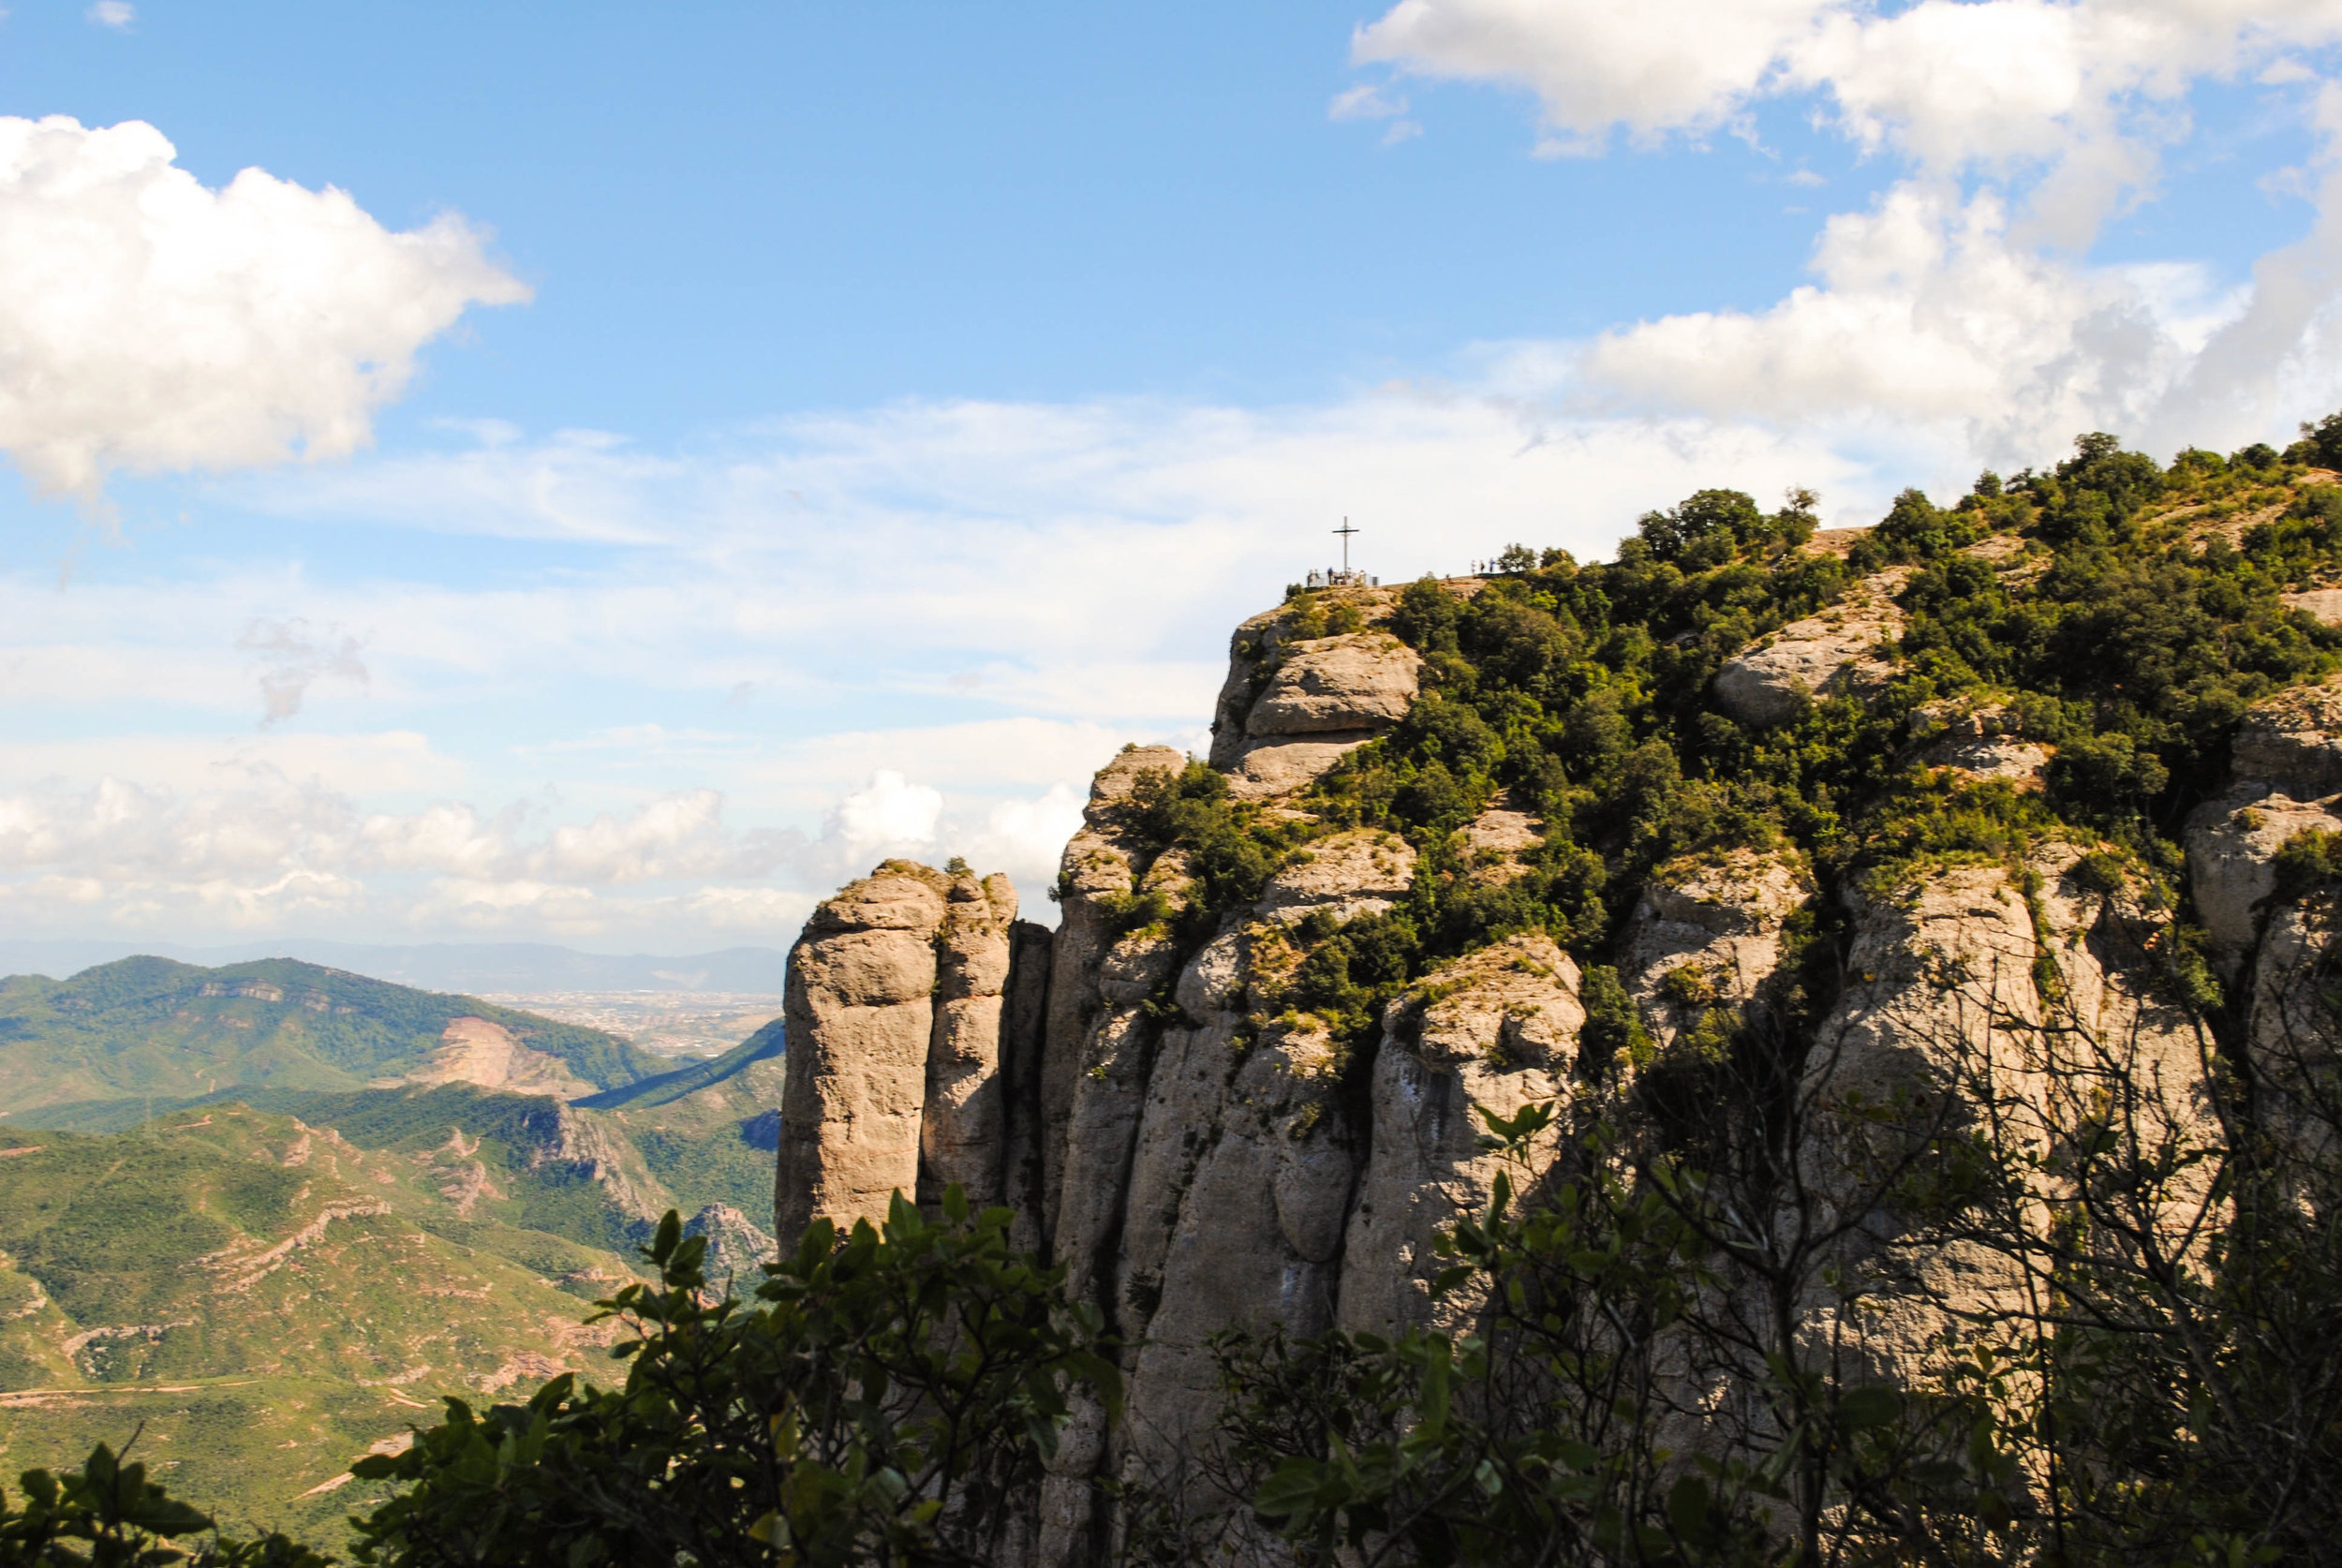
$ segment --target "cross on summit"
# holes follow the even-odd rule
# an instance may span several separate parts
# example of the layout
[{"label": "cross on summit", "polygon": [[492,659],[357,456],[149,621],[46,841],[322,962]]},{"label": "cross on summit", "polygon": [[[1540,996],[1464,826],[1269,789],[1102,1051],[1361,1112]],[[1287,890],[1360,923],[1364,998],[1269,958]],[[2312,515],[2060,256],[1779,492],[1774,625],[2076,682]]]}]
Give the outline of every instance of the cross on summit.
[{"label": "cross on summit", "polygon": [[1341,539],[1341,564],[1339,568],[1309,571],[1305,586],[1312,588],[1379,585],[1379,580],[1351,568],[1348,557],[1349,538],[1361,531],[1349,524],[1346,515],[1341,526],[1329,531]]}]

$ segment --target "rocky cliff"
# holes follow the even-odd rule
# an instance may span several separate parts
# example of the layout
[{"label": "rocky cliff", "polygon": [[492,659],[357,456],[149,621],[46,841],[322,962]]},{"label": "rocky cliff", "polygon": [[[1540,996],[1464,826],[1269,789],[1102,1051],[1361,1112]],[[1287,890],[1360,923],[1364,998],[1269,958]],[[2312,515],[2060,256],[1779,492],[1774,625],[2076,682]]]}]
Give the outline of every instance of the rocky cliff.
[{"label": "rocky cliff", "polygon": [[[1799,548],[1811,522],[1710,501],[1654,518],[1616,565],[1296,597],[1236,629],[1208,761],[1130,747],[1099,772],[1056,886],[1058,931],[1018,922],[1006,883],[891,862],[821,907],[792,956],[778,1222],[879,1217],[897,1191],[932,1204],[947,1182],[1001,1203],[1118,1338],[1129,1395],[1124,1421],[1086,1411],[1061,1444],[1038,1511],[1036,1561],[1094,1561],[1116,1528],[1104,1477],[1145,1482],[1243,1532],[1237,1499],[1214,1492],[1215,1334],[1472,1328],[1485,1303],[1435,1286],[1441,1232],[1488,1206],[1502,1164],[1487,1118],[1557,1107],[1526,1153],[1549,1178],[1605,1168],[1631,1183],[1696,1157],[1742,1182],[1699,1309],[1726,1327],[1655,1356],[1690,1448],[1721,1454],[1783,1417],[1754,1392],[1801,1366],[1917,1390],[2042,1305],[2060,1246],[2198,1258],[2218,1198],[2202,1174],[2235,1123],[2234,1073],[2252,1078],[2268,1126],[2310,1140],[2337,1051],[2323,992],[2341,863],[2302,850],[2342,825],[2342,641],[2280,593],[2301,571],[2250,579],[2186,507],[2133,510],[2078,546],[2042,490],[2019,503],[1994,480],[1954,513],[1905,503],[1852,554]],[[2019,1151],[2024,1176],[1989,1194],[1967,1191],[1949,1148]],[[2120,1191],[2092,1186],[2104,1128],[2147,1146]],[[2169,649],[2220,639],[2257,644],[2172,675]]]}]

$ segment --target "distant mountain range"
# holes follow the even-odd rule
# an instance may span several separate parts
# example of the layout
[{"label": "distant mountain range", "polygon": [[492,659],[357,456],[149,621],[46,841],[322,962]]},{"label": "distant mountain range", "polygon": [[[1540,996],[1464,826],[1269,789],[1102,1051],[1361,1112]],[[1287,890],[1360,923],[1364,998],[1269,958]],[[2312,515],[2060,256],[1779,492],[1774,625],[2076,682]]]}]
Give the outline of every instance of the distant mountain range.
[{"label": "distant mountain range", "polygon": [[369,1445],[391,1445],[445,1393],[508,1398],[563,1369],[615,1381],[588,1305],[631,1277],[656,1217],[675,1206],[710,1240],[714,1272],[749,1278],[767,1257],[784,1042],[777,1021],[719,1058],[676,1066],[602,1031],[282,957],[204,969],[148,954],[85,969],[62,981],[22,974],[0,984],[0,1472],[64,1462],[140,1430],[141,1455],[180,1487],[235,1516],[319,1531],[380,1489],[351,1482],[346,1466]]},{"label": "distant mountain range", "polygon": [[216,946],[74,939],[0,939],[0,974],[36,974],[63,979],[87,968],[137,955],[155,955],[207,967],[266,958],[292,958],[427,990],[464,993],[580,991],[645,991],[779,994],[782,990],[786,952],[770,947],[740,947],[675,956],[600,954],[542,943],[437,943],[403,946],[282,939]]},{"label": "distant mountain range", "polygon": [[309,1090],[343,1090],[454,1081],[569,1099],[630,1085],[663,1072],[671,1065],[604,1031],[557,1022],[455,995],[419,990],[335,969],[279,958],[207,969],[141,955],[88,969],[62,981],[22,974],[0,983],[0,1112],[14,1114],[82,1102],[191,1098],[243,1087]]}]

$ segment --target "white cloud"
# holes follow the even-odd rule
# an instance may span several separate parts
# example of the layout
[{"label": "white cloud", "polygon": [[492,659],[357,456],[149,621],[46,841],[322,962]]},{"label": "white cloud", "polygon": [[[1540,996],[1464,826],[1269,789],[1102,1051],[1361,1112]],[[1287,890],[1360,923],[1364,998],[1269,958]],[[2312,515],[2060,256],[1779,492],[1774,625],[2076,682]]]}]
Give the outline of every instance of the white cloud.
[{"label": "white cloud", "polygon": [[623,818],[603,812],[587,824],[556,826],[536,860],[548,875],[568,881],[624,883],[692,878],[762,878],[783,865],[802,843],[801,836],[765,829],[734,835],[723,824],[723,797],[714,790],[699,790],[648,803]]},{"label": "white cloud", "polygon": [[[383,932],[442,925],[576,936],[628,931],[686,944],[710,931],[764,930],[810,906],[807,892],[769,885],[775,872],[797,868],[804,836],[777,829],[734,830],[724,821],[724,800],[711,790],[650,800],[628,814],[603,813],[583,822],[548,823],[543,804],[515,806],[489,817],[464,802],[441,801],[409,812],[363,812],[348,794],[257,767],[196,791],[108,777],[82,786],[56,779],[0,791],[0,925],[53,930],[53,915],[126,930],[336,928]],[[618,890],[655,883],[673,891],[627,894]]]},{"label": "white cloud", "polygon": [[1360,63],[1388,63],[1431,76],[1508,81],[1529,86],[1541,96],[1551,151],[1596,152],[1615,126],[1639,136],[1712,128],[1729,118],[1779,67],[1786,49],[1812,28],[1824,7],[1811,0],[1648,0],[1627,7],[1598,0],[1402,0],[1380,20],[1356,31],[1352,56]]},{"label": "white cloud", "polygon": [[175,149],[155,127],[136,121],[97,128],[57,115],[37,121],[0,117],[0,446],[40,490],[96,498],[107,472],[219,469],[347,454],[367,443],[372,411],[402,392],[422,346],[449,328],[470,304],[523,302],[530,291],[485,257],[482,233],[452,214],[408,232],[387,231],[340,189],[311,190],[249,168],[215,191],[175,166]]},{"label": "white cloud", "polygon": [[[2190,135],[2190,93],[2203,81],[2297,82],[2316,77],[2302,56],[2342,41],[2342,5],[2333,0],[1926,0],[1891,11],[1853,0],[1783,0],[1759,6],[1682,0],[1638,7],[1504,0],[1405,0],[1356,36],[1356,58],[1426,75],[1519,83],[1537,94],[1548,135],[1570,151],[1596,152],[1615,129],[1642,139],[1739,123],[1765,100],[1815,94],[1822,115],[1862,152],[1894,157],[1905,170],[1867,209],[1829,217],[1813,254],[1814,281],[1764,310],[1682,313],[1610,330],[1581,343],[1522,347],[1510,357],[1523,389],[1581,413],[1694,418],[1797,432],[1849,452],[1871,441],[1997,463],[2042,462],[2081,429],[2112,429],[2152,449],[2266,438],[2342,398],[2335,321],[2342,295],[2342,236],[2332,216],[2341,197],[2321,153],[2316,225],[2300,243],[2262,259],[2246,288],[2187,259],[2114,266],[2083,260],[2109,215],[2153,192],[2164,149]],[[2336,135],[2328,85],[2313,116],[2328,150]]]},{"label": "white cloud", "polygon": [[350,681],[363,688],[369,681],[368,671],[358,656],[363,642],[334,625],[314,633],[306,621],[297,617],[287,620],[254,619],[235,643],[239,649],[259,654],[261,667],[259,681],[263,702],[262,725],[271,725],[300,713],[305,692],[315,682],[330,678]]},{"label": "white cloud", "polygon": [[1328,108],[1328,117],[1337,121],[1387,119],[1401,115],[1406,111],[1407,102],[1404,97],[1387,95],[1379,85],[1362,82],[1334,96]]},{"label": "white cloud", "polygon": [[933,788],[912,783],[899,772],[883,769],[873,772],[867,786],[844,797],[832,813],[823,838],[839,863],[851,867],[897,855],[918,856],[931,852],[943,803],[942,793]]},{"label": "white cloud", "polygon": [[1044,910],[1040,896],[1054,881],[1066,843],[1081,824],[1085,793],[1060,782],[1038,799],[1003,801],[989,809],[981,831],[966,836],[958,851],[980,872],[1005,871],[1021,893],[1024,917],[1055,925],[1055,917]]},{"label": "white cloud", "polygon": [[2042,444],[2090,428],[2141,432],[2220,327],[2243,306],[2193,267],[2086,269],[2010,242],[2004,204],[1989,191],[1964,201],[1953,188],[1913,182],[1892,187],[1871,212],[1831,218],[1816,253],[1817,285],[1800,288],[1769,311],[1685,314],[1603,334],[1587,346],[1576,367],[1583,395],[1618,406],[1794,424],[1856,419],[1957,425],[1977,456],[1999,462],[2039,458]]},{"label": "white cloud", "polygon": [[86,11],[86,19],[96,24],[118,31],[127,30],[134,24],[136,18],[135,7],[126,0],[96,0]]},{"label": "white cloud", "polygon": [[2197,79],[2233,79],[2342,38],[2342,7],[2325,0],[1925,0],[1890,12],[1863,0],[1655,0],[1627,7],[1588,0],[1403,0],[1353,37],[1353,59],[1433,77],[1515,83],[1537,94],[1550,151],[1598,152],[1615,129],[1642,140],[1727,126],[1767,98],[1818,91],[1831,101],[1843,129],[1866,147],[1891,146],[1935,173],[2029,160],[2095,165],[2086,183],[2133,181],[2152,170],[2143,146],[2185,125],[2166,112]]}]

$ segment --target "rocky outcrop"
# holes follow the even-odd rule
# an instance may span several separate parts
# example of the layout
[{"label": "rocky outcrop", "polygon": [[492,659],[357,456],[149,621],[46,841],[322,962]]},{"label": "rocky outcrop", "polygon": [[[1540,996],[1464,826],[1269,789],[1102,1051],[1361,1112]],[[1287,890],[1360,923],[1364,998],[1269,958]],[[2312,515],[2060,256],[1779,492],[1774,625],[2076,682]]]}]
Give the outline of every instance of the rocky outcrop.
[{"label": "rocky outcrop", "polygon": [[775,1257],[778,1243],[737,1207],[719,1203],[706,1206],[684,1224],[684,1235],[706,1237],[707,1247],[703,1270],[710,1281],[732,1281],[734,1289],[745,1294],[760,1281],[759,1266]]},{"label": "rocky outcrop", "polygon": [[[1775,1211],[1734,1213],[1734,1256],[1698,1284],[1702,1307],[1747,1328],[1702,1350],[1684,1334],[1653,1353],[1676,1450],[1727,1458],[1721,1411],[1761,1409],[1754,1391],[1786,1359],[1907,1384],[1926,1381],[1957,1339],[2027,1306],[2025,1265],[1975,1242],[1897,1185],[1939,1134],[1992,1133],[2042,1153],[2015,1199],[2034,1220],[2071,1215],[2074,1134],[2113,1103],[2183,1150],[2216,1141],[2206,1042],[2169,998],[2168,923],[2145,875],[2099,844],[2039,841],[2018,861],[1924,860],[1827,888],[1800,851],[1757,845],[1665,859],[1628,891],[1634,900],[1615,943],[1593,938],[1618,975],[1587,975],[1549,937],[1524,932],[1437,964],[1370,1020],[1309,988],[1323,945],[1402,913],[1427,874],[1493,887],[1554,870],[1526,782],[1437,844],[1317,821],[1302,791],[1345,754],[1405,719],[1423,664],[1375,625],[1394,596],[1359,592],[1331,635],[1288,605],[1238,629],[1209,759],[1242,808],[1308,829],[1247,906],[1198,908],[1203,865],[1158,841],[1150,782],[1176,779],[1191,760],[1170,747],[1129,747],[1100,771],[1054,888],[1062,922],[1054,937],[1017,921],[1007,887],[890,862],[818,910],[790,964],[788,1085],[780,1144],[782,1231],[801,1215],[874,1216],[897,1190],[932,1199],[950,1179],[1009,1204],[1019,1243],[1041,1252],[1114,1336],[1127,1388],[1123,1420],[1077,1407],[1030,1517],[1031,1563],[1057,1568],[1103,1560],[1113,1538],[1109,1481],[1149,1482],[1201,1517],[1244,1517],[1209,1482],[1221,1392],[1211,1340],[1228,1330],[1467,1330],[1482,1303],[1433,1290],[1439,1233],[1488,1206],[1502,1166],[1478,1115],[1556,1102],[1563,1111],[1531,1165],[1633,1182],[1673,1118],[1738,1114],[1750,1052],[1780,1046],[1764,1069],[1787,1104],[1737,1157],[1778,1162]],[[2201,812],[2188,839],[2190,894],[2231,972],[2246,978],[2271,1083],[2277,1043],[2325,1027],[2286,985],[2325,962],[2333,916],[2315,897],[2272,909],[2276,851],[2304,826],[2342,824],[2320,797],[2342,716],[2319,690],[2256,710],[2237,740],[2238,791]],[[1902,574],[1885,573],[1727,664],[1714,697],[1747,724],[1782,722],[1816,693],[1862,690],[1884,676]],[[1919,713],[1898,762],[2036,790],[2053,756],[1999,701],[1972,697]],[[2152,1226],[2205,1202],[2184,1163],[2159,1187],[2123,1193]],[[1794,1284],[1764,1275],[1764,1258],[1800,1259]],[[2342,1055],[2315,1041],[2304,1085]]]},{"label": "rocky outcrop", "polygon": [[2055,754],[2055,747],[2023,737],[2022,718],[2004,703],[1966,701],[1926,705],[1912,716],[1921,742],[1916,760],[1923,766],[1949,768],[1973,781],[2003,781],[2022,791],[2038,791],[2045,785],[2047,770]]},{"label": "rocky outcrop", "polygon": [[992,1206],[1001,1199],[1006,1132],[1002,1086],[999,1076],[1003,1004],[1011,967],[1011,929],[1016,920],[1017,897],[1006,876],[996,874],[980,882],[969,875],[954,880],[934,941],[937,968],[921,1130],[920,1199],[929,1206],[939,1203],[948,1186],[959,1185],[977,1207]]},{"label": "rocky outcrop", "polygon": [[950,1183],[962,1184],[979,1206],[999,1200],[1012,1132],[1001,1086],[1003,998],[1011,991],[1015,899],[1005,877],[953,876],[911,863],[892,860],[817,908],[789,956],[784,1007],[791,1066],[784,1081],[776,1192],[776,1229],[785,1243],[819,1216],[844,1225],[882,1219],[897,1191],[933,1202]]},{"label": "rocky outcrop", "polygon": [[1377,829],[1337,834],[1313,842],[1268,880],[1256,910],[1262,918],[1288,925],[1320,912],[1343,922],[1388,910],[1412,886],[1417,860],[1416,850],[1398,835]]},{"label": "rocky outcrop", "polygon": [[[1230,670],[1216,708],[1210,764],[1227,774],[1234,791],[1252,798],[1274,797],[1302,790],[1356,747],[1387,730],[1403,717],[1419,688],[1421,660],[1415,651],[1386,631],[1371,629],[1318,637],[1295,637],[1291,614],[1282,609],[1247,620],[1232,638]],[[1388,594],[1367,589],[1341,596],[1347,608],[1369,616],[1387,611]]]},{"label": "rocky outcrop", "polygon": [[2342,684],[2329,682],[2286,691],[2250,710],[2238,726],[2232,744],[2232,771],[2237,779],[2262,782],[2298,798],[2311,798],[2342,790]]},{"label": "rocky outcrop", "polygon": [[1794,853],[1737,850],[1726,853],[1672,860],[1653,869],[1637,902],[1620,967],[1622,979],[1640,1008],[1646,1024],[1662,1048],[1701,1025],[1712,1010],[1745,1008],[1781,962],[1783,932],[1787,920],[1813,894],[1811,879]]},{"label": "rocky outcrop", "polygon": [[2262,1131],[2309,1154],[2323,1155],[2338,1120],[2331,1087],[2342,1060],[2342,1034],[2330,999],[2338,987],[2336,888],[2330,885],[2283,885],[2277,860],[2286,845],[2306,833],[2342,834],[2342,682],[2330,681],[2280,693],[2246,714],[2231,743],[2235,782],[2227,793],[2201,806],[2189,819],[2186,843],[2191,896],[2210,940],[2210,955],[2240,1004],[2256,1120]]},{"label": "rocky outcrop", "polygon": [[784,1003],[790,1066],[784,1086],[776,1206],[777,1233],[786,1246],[817,1216],[843,1224],[883,1218],[892,1195],[916,1191],[937,968],[935,938],[942,920],[946,889],[940,874],[903,862],[890,862],[817,908],[789,956]]},{"label": "rocky outcrop", "polygon": [[576,1076],[560,1058],[527,1047],[502,1026],[474,1015],[452,1019],[424,1066],[406,1081],[420,1084],[463,1083],[519,1094],[547,1095],[568,1101],[599,1093],[598,1087]]},{"label": "rocky outcrop", "polygon": [[1432,1250],[1437,1234],[1460,1216],[1486,1211],[1502,1161],[1483,1148],[1476,1105],[1505,1117],[1564,1091],[1577,1061],[1577,1037],[1584,1019],[1577,965],[1546,938],[1527,935],[1478,951],[1430,975],[1387,1010],[1371,1083],[1371,1135],[1342,1250],[1338,1324],[1345,1329],[1388,1335],[1429,1323],[1448,1328],[1470,1317],[1477,1303],[1456,1294],[1434,1305],[1429,1286],[1442,1264]]},{"label": "rocky outcrop", "polygon": [[[1902,1194],[1926,1173],[1909,1161],[1946,1134],[1989,1136],[2011,1149],[2057,1150],[2115,1102],[2150,1147],[2166,1136],[2175,1153],[2208,1147],[2220,1134],[2210,1102],[2209,1040],[2169,998],[2147,944],[2156,924],[2136,877],[2109,888],[2102,862],[2086,866],[2083,845],[2040,847],[2021,873],[2000,865],[1941,865],[1855,895],[1847,987],[1819,1031],[1805,1070],[1812,1117],[1801,1151],[1801,1191],[1813,1206],[1784,1218],[1791,1240],[1836,1235],[1837,1283],[1809,1287],[1800,1329],[1807,1355],[1852,1363],[1860,1377],[1916,1386],[1964,1339],[2032,1309],[2026,1263],[1970,1239],[1956,1220],[1939,1233]],[[2141,1225],[2166,1227],[2165,1246],[2184,1250],[2201,1198],[2186,1160],[2163,1188],[2135,1184],[2121,1197]],[[2031,1171],[2030,1210],[2038,1224],[2075,1206],[2068,1167],[2052,1159]]]},{"label": "rocky outcrop", "polygon": [[1890,667],[1880,649],[1901,636],[1905,618],[1892,599],[1908,577],[1907,569],[1897,568],[1862,580],[1828,610],[1784,627],[1725,664],[1715,676],[1712,688],[1718,704],[1742,723],[1765,727],[1792,720],[1816,696],[1867,688],[1882,682]]},{"label": "rocky outcrop", "polygon": [[2323,802],[2298,800],[2249,780],[2197,809],[2190,819],[2186,835],[2186,854],[2192,892],[2198,913],[2211,939],[2214,962],[2232,977],[2259,939],[2269,898],[2277,888],[2276,858],[2287,842],[2307,831],[2342,831],[2342,821]]}]

